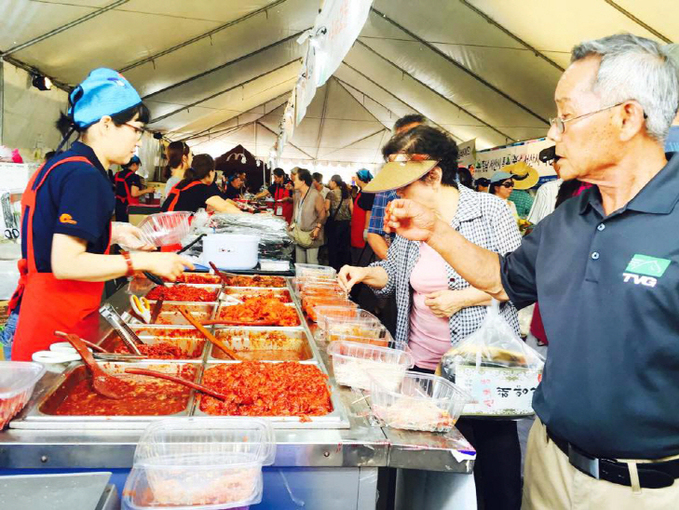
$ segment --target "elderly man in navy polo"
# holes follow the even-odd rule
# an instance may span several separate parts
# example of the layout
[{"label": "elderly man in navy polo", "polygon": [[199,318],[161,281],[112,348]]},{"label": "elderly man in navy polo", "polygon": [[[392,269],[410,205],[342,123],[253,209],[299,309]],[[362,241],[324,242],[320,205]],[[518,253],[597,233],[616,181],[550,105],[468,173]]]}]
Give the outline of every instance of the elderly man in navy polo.
[{"label": "elderly man in navy polo", "polygon": [[667,161],[662,145],[679,106],[679,68],[656,42],[626,33],[580,44],[573,49],[571,64],[561,77],[554,94],[559,117],[552,119],[548,137],[555,142],[558,172],[565,179],[576,179],[596,185],[547,216],[514,252],[501,256],[473,245],[422,206],[406,200],[393,201],[385,217],[385,227],[406,238],[428,242],[470,284],[502,300],[511,300],[519,309],[539,300],[550,347],[543,376],[533,403],[538,418],[531,431],[525,468],[524,509],[679,509],[679,279],[679,154]]}]

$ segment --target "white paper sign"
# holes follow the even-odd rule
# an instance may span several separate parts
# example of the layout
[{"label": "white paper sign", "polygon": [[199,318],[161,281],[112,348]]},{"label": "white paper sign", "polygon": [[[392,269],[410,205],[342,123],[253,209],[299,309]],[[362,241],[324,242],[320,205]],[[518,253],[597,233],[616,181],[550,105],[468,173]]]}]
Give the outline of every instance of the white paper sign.
[{"label": "white paper sign", "polygon": [[463,415],[490,416],[523,416],[533,414],[532,403],[533,395],[541,379],[541,371],[518,368],[476,367],[472,365],[458,365],[455,369],[455,384],[471,394],[474,400],[464,406]]},{"label": "white paper sign", "polygon": [[475,144],[476,140],[474,137],[474,139],[458,144],[458,164],[465,167],[468,167],[475,164],[476,152]]}]

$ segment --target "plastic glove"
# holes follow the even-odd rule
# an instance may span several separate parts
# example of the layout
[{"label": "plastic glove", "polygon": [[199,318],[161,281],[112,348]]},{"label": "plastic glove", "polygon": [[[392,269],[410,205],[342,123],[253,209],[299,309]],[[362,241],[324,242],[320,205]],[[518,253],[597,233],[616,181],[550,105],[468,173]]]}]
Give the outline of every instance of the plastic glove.
[{"label": "plastic glove", "polygon": [[113,222],[112,225],[111,243],[120,245],[120,247],[128,251],[134,250],[151,251],[156,249],[154,245],[150,244],[144,239],[142,231],[137,227],[129,223],[121,222]]}]

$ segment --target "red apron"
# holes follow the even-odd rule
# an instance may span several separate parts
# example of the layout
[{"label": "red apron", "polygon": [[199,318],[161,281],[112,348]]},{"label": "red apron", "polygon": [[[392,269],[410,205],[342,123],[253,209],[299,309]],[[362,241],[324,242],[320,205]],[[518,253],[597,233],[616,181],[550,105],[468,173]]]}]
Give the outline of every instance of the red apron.
[{"label": "red apron", "polygon": [[365,224],[367,211],[358,206],[358,202],[361,196],[361,192],[359,191],[354,202],[351,224],[351,246],[357,248],[361,248],[365,247],[365,241],[363,237],[363,233],[365,229]]},{"label": "red apron", "polygon": [[[52,273],[39,273],[36,266],[33,239],[33,219],[38,191],[52,170],[62,164],[70,162],[81,162],[91,165],[90,161],[83,157],[69,157],[55,163],[42,177],[36,186],[35,181],[41,172],[42,166],[30,180],[22,199],[22,215],[26,218],[25,231],[27,245],[26,258],[19,261],[20,281],[10,303],[10,309],[15,309],[20,300],[21,306],[12,351],[12,361],[30,361],[33,353],[40,350],[48,349],[51,344],[59,340],[55,338],[54,331],[60,330],[70,333],[74,333],[87,340],[94,341],[99,329],[99,316],[98,311],[104,288],[104,282],[88,282],[56,279]],[[105,254],[109,253],[110,239]]]},{"label": "red apron", "polygon": [[[275,201],[274,206],[274,212],[276,216],[283,216],[289,225],[292,219],[293,211],[293,203],[289,201],[283,202],[282,201],[284,198],[289,197],[289,192],[283,187],[277,186],[274,197],[273,197]],[[281,208],[279,213],[279,207]]]},{"label": "red apron", "polygon": [[116,189],[116,193],[118,193],[118,185],[121,184],[124,186],[125,196],[116,194],[116,200],[124,204],[133,205],[139,205],[140,201],[138,197],[133,197],[131,193],[131,188],[127,180],[130,176],[135,173],[130,170],[122,170],[116,174],[115,179]]},{"label": "red apron", "polygon": [[[181,193],[189,189],[198,185],[205,184],[201,181],[193,181],[180,189],[178,184],[173,187],[168,194],[167,198],[173,197],[170,203],[166,212],[170,212],[174,211],[179,199]],[[182,245],[179,243],[171,245],[163,246],[161,248],[161,252],[175,252],[181,249]],[[188,221],[191,222],[193,218]]]}]

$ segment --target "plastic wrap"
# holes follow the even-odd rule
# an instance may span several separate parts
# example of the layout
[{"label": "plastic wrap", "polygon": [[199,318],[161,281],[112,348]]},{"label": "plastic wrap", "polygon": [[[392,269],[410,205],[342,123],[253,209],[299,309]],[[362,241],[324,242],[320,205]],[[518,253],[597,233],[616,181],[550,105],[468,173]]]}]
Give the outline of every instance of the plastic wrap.
[{"label": "plastic wrap", "polygon": [[[287,222],[283,219],[266,215],[251,215],[247,214],[239,215],[224,213],[214,214],[208,221],[194,219],[194,224],[197,220],[202,226],[192,225],[192,234],[197,235],[201,234],[222,233],[256,235],[260,237],[259,247],[259,258],[278,260],[290,260],[294,249],[294,244],[288,233]],[[201,239],[186,252],[188,256],[200,258],[203,250]]]}]

